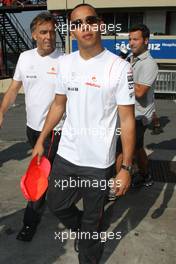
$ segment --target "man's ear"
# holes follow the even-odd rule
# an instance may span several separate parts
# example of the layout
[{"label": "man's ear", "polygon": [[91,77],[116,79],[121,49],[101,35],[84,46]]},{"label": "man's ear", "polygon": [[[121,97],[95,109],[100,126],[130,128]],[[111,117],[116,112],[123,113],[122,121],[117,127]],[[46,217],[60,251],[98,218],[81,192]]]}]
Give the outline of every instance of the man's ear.
[{"label": "man's ear", "polygon": [[144,39],[144,44],[147,45],[148,45],[149,41],[149,39],[147,38]]},{"label": "man's ear", "polygon": [[105,25],[103,24],[105,24],[103,20],[101,18],[100,23],[101,24]]},{"label": "man's ear", "polygon": [[32,39],[36,41],[37,39],[36,32],[34,32],[36,31],[32,32]]},{"label": "man's ear", "polygon": [[106,25],[102,19],[99,23],[100,32],[103,34],[106,30]]},{"label": "man's ear", "polygon": [[71,39],[76,39],[74,34],[73,31],[70,31],[70,36],[73,38]]}]

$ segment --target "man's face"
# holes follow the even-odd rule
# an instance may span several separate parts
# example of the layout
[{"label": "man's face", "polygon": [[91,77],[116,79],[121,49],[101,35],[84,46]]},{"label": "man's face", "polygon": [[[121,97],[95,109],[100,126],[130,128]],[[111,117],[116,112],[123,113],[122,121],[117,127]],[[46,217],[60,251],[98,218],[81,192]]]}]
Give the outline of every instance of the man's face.
[{"label": "man's face", "polygon": [[32,35],[33,38],[36,42],[39,54],[40,54],[43,56],[45,56],[53,52],[55,48],[56,38],[55,25],[51,22],[43,22],[42,24],[38,23]]},{"label": "man's face", "polygon": [[83,7],[79,7],[72,12],[71,17],[71,23],[73,23],[72,32],[71,30],[71,35],[77,39],[79,47],[86,48],[84,49],[94,47],[98,44],[101,43],[101,34],[99,29],[101,22],[96,13],[91,7],[85,6],[81,6]]},{"label": "man's face", "polygon": [[147,45],[149,40],[148,39],[144,39],[142,35],[142,33],[139,29],[138,31],[130,32],[129,35],[129,42],[131,50],[134,56],[137,56],[141,54],[147,50]]}]

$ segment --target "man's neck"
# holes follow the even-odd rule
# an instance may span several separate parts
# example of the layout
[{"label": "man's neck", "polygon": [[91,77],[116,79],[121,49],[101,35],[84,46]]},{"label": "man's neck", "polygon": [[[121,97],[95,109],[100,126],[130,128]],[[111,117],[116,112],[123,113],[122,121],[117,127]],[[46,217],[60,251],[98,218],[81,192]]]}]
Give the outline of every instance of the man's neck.
[{"label": "man's neck", "polygon": [[37,51],[40,56],[43,57],[47,56],[54,52],[54,49],[48,52],[47,52],[43,50],[41,50],[37,48]]},{"label": "man's neck", "polygon": [[79,48],[80,56],[85,60],[87,60],[96,56],[101,53],[104,49],[100,44],[100,46],[93,48],[92,47],[90,48],[85,49],[80,47]]},{"label": "man's neck", "polygon": [[138,57],[147,51],[147,49],[144,50],[138,54],[133,54],[133,57],[136,58]]}]

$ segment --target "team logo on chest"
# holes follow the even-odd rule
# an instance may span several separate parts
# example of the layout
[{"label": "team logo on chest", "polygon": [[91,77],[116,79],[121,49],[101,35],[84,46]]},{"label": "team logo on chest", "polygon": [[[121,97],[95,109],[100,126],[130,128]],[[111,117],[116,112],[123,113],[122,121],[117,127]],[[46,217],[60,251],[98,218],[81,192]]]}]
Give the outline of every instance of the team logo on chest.
[{"label": "team logo on chest", "polygon": [[97,77],[94,75],[90,77],[90,81],[89,81],[84,84],[90,87],[101,88],[101,85],[97,83]]},{"label": "team logo on chest", "polygon": [[52,66],[51,66],[48,71],[47,74],[50,74],[53,75],[51,74],[56,75],[56,68]]}]

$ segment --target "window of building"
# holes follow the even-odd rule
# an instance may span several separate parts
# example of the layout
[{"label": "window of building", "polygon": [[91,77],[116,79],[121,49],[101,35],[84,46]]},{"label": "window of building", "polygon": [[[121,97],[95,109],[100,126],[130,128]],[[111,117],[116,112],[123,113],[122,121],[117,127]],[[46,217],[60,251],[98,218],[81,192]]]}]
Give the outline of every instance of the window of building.
[{"label": "window of building", "polygon": [[[127,33],[129,28],[134,25],[137,24],[143,23],[143,13],[139,12],[111,12],[107,13],[102,13],[101,16],[102,17],[104,22],[106,25],[110,25],[110,24],[114,25],[115,24],[120,26],[116,26],[116,30],[118,28],[116,31],[116,34],[121,33]],[[115,31],[114,31],[110,30],[112,31],[107,32],[107,35],[115,35]]]},{"label": "window of building", "polygon": [[168,12],[166,18],[166,34],[169,35],[176,35],[176,12]]}]

